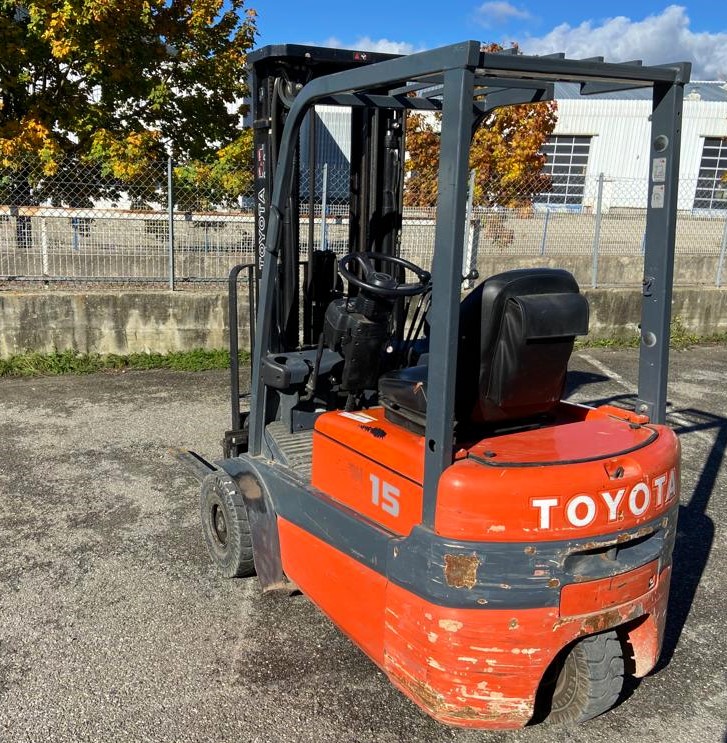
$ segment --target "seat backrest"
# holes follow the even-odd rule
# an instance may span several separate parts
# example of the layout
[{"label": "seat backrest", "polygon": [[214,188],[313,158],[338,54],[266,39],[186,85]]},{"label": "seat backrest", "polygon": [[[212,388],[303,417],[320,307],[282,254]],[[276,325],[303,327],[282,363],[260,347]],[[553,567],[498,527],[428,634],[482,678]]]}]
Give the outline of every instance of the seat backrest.
[{"label": "seat backrest", "polygon": [[457,379],[456,416],[460,423],[485,423],[524,418],[548,412],[559,402],[565,386],[567,367],[576,335],[587,335],[589,307],[573,276],[561,269],[535,268],[513,270],[490,277],[473,290],[462,302],[460,313],[460,336]]}]

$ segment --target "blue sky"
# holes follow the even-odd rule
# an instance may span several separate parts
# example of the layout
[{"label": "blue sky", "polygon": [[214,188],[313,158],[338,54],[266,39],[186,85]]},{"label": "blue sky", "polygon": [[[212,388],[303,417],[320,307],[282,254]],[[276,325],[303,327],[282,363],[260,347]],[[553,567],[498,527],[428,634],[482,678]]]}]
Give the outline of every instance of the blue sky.
[{"label": "blue sky", "polygon": [[540,54],[562,51],[573,57],[603,54],[609,62],[640,58],[652,64],[688,59],[694,63],[693,79],[727,79],[727,1],[717,0],[673,4],[643,0],[637,3],[612,0],[608,3],[568,2],[564,0],[511,2],[507,0],[482,2],[421,0],[416,2],[329,0],[307,3],[289,0],[250,0],[249,5],[258,11],[259,45],[278,43],[301,43],[375,50],[409,52],[471,38],[507,44],[516,40],[525,52]]}]

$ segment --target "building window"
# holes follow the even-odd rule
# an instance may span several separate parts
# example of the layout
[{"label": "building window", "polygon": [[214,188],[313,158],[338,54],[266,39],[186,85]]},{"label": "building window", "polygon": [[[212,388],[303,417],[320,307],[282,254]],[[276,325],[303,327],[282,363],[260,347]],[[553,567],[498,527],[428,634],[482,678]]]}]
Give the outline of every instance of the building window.
[{"label": "building window", "polygon": [[694,209],[718,209],[727,210],[727,182],[724,177],[727,172],[727,138],[705,137],[694,203]]},{"label": "building window", "polygon": [[547,158],[542,172],[551,176],[551,189],[538,195],[536,199],[537,203],[553,205],[578,206],[582,205],[585,186],[585,178],[591,140],[589,136],[554,135],[543,145],[542,152]]}]

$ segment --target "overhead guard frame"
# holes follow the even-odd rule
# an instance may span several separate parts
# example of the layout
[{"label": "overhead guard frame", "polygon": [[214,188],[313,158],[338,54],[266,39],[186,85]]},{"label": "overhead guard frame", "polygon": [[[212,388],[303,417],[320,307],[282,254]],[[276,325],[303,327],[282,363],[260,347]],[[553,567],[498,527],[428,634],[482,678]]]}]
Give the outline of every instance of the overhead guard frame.
[{"label": "overhead guard frame", "polygon": [[[274,181],[259,298],[252,369],[252,393],[259,402],[266,398],[260,363],[270,347],[271,313],[266,310],[274,296],[281,228],[287,199],[291,186],[298,133],[307,110],[321,102],[364,105],[370,107],[387,106],[411,90],[442,109],[442,125],[434,256],[430,344],[439,351],[430,355],[425,450],[423,524],[433,529],[439,477],[452,462],[457,339],[466,207],[469,145],[477,116],[482,114],[479,97],[495,87],[507,105],[529,88],[544,100],[556,82],[577,82],[583,95],[633,88],[652,87],[651,133],[637,409],[656,423],[665,421],[681,125],[684,86],[689,80],[691,68],[689,62],[647,67],[639,62],[607,63],[600,59],[572,60],[559,55],[541,57],[506,53],[482,52],[478,41],[468,41],[436,49],[389,59],[313,79],[300,90],[291,107],[283,130]],[[250,455],[262,454],[265,419],[265,404],[256,404],[250,413]],[[252,60],[273,52],[263,49],[250,56]],[[355,52],[337,50],[341,55]]]}]

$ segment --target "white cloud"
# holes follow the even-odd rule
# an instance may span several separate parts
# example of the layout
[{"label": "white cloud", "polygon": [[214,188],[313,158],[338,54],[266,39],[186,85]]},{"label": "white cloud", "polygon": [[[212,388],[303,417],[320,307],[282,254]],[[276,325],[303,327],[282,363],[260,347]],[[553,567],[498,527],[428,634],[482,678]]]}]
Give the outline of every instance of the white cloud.
[{"label": "white cloud", "polygon": [[474,10],[474,21],[485,28],[504,24],[511,20],[527,20],[532,18],[531,14],[526,10],[518,8],[508,2],[502,1],[484,2]]},{"label": "white cloud", "polygon": [[640,20],[633,20],[624,16],[610,18],[600,23],[589,21],[573,27],[566,23],[561,24],[542,37],[526,37],[520,44],[523,53],[542,54],[561,52],[572,58],[589,57],[599,53],[606,55],[606,60],[614,62],[641,59],[647,64],[658,64],[690,60],[693,64],[692,79],[725,79],[727,75],[727,33],[694,32],[690,28],[690,20],[684,7],[672,4],[659,15],[652,15]]},{"label": "white cloud", "polygon": [[352,42],[344,42],[337,37],[332,36],[320,43],[320,46],[340,48],[346,48],[356,50],[385,53],[398,54],[409,54],[422,49],[408,42],[391,40],[385,38],[377,39],[373,39],[368,36],[363,36],[359,37]]}]

